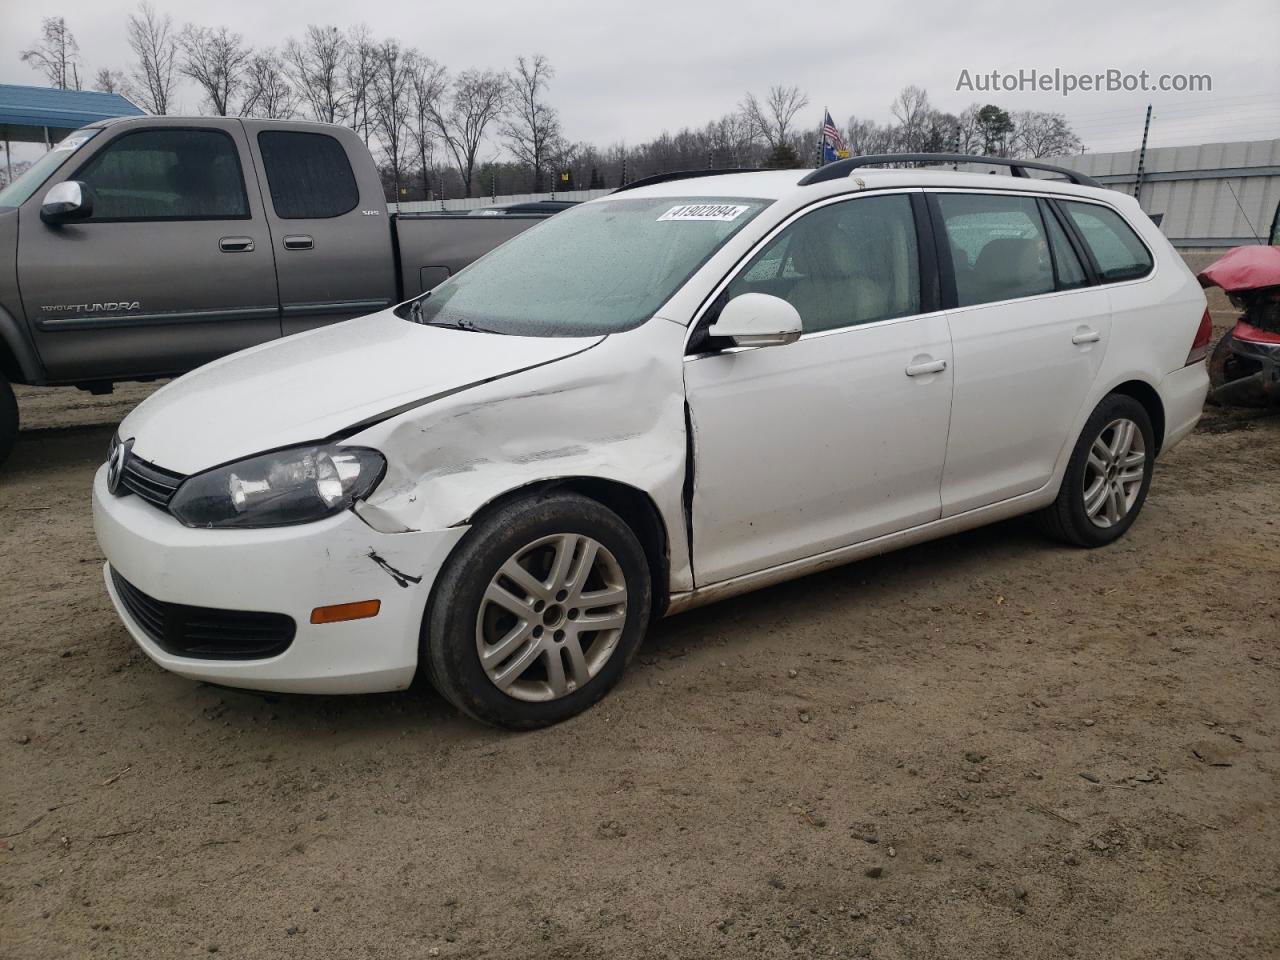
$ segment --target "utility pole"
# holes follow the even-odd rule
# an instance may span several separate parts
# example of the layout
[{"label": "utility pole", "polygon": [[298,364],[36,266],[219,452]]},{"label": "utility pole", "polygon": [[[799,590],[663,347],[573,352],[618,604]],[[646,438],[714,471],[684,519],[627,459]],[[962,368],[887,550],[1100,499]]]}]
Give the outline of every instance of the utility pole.
[{"label": "utility pole", "polygon": [[1140,201],[1140,193],[1143,182],[1144,175],[1145,157],[1152,114],[1152,105],[1148,104],[1146,111],[1143,133],[1138,159],[1136,176],[1133,197]]}]

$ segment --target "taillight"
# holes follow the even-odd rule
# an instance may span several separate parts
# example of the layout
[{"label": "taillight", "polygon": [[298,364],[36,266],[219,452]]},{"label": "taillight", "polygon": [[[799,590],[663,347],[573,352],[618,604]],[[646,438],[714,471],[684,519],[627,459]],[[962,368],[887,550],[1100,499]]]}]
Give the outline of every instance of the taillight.
[{"label": "taillight", "polygon": [[1209,309],[1206,307],[1194,340],[1186,360],[1186,366],[1202,361],[1207,356],[1212,338],[1212,322]]}]

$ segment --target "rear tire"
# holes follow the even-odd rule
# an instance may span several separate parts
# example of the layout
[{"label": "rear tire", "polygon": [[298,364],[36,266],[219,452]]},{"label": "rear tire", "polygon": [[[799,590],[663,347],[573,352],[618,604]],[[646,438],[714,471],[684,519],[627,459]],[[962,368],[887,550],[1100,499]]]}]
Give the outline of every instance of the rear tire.
[{"label": "rear tire", "polygon": [[1145,501],[1152,477],[1156,445],[1153,427],[1146,409],[1134,398],[1120,394],[1110,394],[1102,400],[1088,419],[1072,453],[1058,496],[1053,504],[1036,515],[1039,527],[1050,537],[1081,547],[1094,548],[1107,545],[1122,537],[1136,519]]},{"label": "rear tire", "polygon": [[19,428],[19,413],[17,403],[11,386],[5,377],[0,376],[0,465],[2,465],[12,450],[16,442]]},{"label": "rear tire", "polygon": [[633,532],[617,515],[597,502],[575,494],[550,492],[514,501],[481,518],[460,542],[436,581],[424,620],[420,657],[435,688],[461,711],[482,722],[516,731],[553,725],[591,707],[617,683],[648,628],[652,588],[647,557]]}]

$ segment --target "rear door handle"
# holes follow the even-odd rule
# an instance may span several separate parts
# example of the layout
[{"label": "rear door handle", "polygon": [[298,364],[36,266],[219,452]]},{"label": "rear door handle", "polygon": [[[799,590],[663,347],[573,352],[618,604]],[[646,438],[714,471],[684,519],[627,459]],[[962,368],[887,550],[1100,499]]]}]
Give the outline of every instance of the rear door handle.
[{"label": "rear door handle", "polygon": [[932,360],[923,362],[909,364],[905,371],[907,376],[912,377],[943,372],[946,368],[948,363],[944,360]]},{"label": "rear door handle", "polygon": [[1072,342],[1075,345],[1082,345],[1097,342],[1101,339],[1101,333],[1095,330],[1084,330],[1073,335]]},{"label": "rear door handle", "polygon": [[253,252],[254,248],[254,242],[252,238],[248,237],[224,237],[219,240],[219,247],[222,252]]},{"label": "rear door handle", "polygon": [[283,245],[286,250],[308,250],[313,248],[314,244],[313,236],[305,235],[288,235],[283,237]]}]

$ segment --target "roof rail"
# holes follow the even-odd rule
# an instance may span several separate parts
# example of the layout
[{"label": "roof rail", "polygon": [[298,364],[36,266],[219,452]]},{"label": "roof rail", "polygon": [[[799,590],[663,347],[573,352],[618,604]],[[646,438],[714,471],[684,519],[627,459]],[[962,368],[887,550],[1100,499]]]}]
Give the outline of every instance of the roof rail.
[{"label": "roof rail", "polygon": [[809,173],[799,181],[800,187],[846,177],[854,170],[864,167],[909,162],[990,164],[1009,167],[1014,177],[1028,177],[1027,169],[1048,171],[1060,174],[1074,184],[1101,188],[1102,184],[1087,175],[1064,167],[1028,160],[942,153],[902,153],[851,157],[828,164]]},{"label": "roof rail", "polygon": [[760,172],[769,168],[714,168],[683,171],[673,171],[642,178],[623,185],[612,192],[616,193],[675,180],[690,179],[711,176],[744,173]]}]

